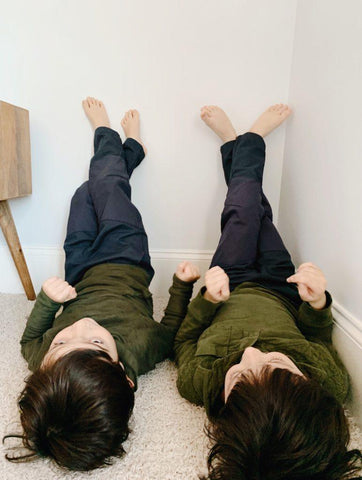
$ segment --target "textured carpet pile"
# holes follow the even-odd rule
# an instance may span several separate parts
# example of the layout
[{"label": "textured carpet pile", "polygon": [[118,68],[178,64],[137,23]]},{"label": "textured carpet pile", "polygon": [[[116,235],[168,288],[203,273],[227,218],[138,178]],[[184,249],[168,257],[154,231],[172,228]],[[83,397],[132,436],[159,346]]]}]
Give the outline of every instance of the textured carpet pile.
[{"label": "textured carpet pile", "polygon": [[[3,447],[0,463],[0,480],[53,480],[57,479],[124,480],[152,480],[197,479],[199,474],[206,474],[206,459],[208,448],[208,441],[203,433],[206,417],[203,409],[192,405],[180,397],[176,388],[176,369],[169,360],[157,365],[157,369],[139,378],[139,387],[136,393],[136,403],[130,425],[133,430],[124,446],[127,453],[122,459],[115,459],[113,465],[88,473],[69,473],[61,470],[48,460],[40,459],[28,463],[14,464],[8,462],[3,458],[6,452],[12,453],[9,447],[17,446],[20,441],[12,440]],[[16,402],[18,396],[24,385],[23,380],[29,373],[25,362],[21,356],[19,342],[27,317],[34,303],[26,300],[25,295],[12,295],[0,294],[0,338],[1,342],[0,371],[0,395],[1,401],[0,418],[1,424],[0,435],[21,432]],[[166,298],[154,298],[155,319],[159,320],[166,304]],[[352,447],[361,446],[362,435],[351,418],[352,434]]]}]

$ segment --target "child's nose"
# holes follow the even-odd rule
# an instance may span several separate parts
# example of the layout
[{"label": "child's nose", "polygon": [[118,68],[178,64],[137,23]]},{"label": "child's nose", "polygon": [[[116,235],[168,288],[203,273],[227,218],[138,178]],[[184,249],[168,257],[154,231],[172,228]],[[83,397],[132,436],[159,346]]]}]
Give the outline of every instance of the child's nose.
[{"label": "child's nose", "polygon": [[71,326],[72,330],[72,333],[75,335],[79,335],[85,332],[89,329],[89,324],[88,326],[87,322],[82,319],[82,320],[76,322]]},{"label": "child's nose", "polygon": [[253,361],[257,360],[261,360],[264,355],[261,351],[256,348],[252,347],[247,347],[244,352],[243,357],[243,359]]}]

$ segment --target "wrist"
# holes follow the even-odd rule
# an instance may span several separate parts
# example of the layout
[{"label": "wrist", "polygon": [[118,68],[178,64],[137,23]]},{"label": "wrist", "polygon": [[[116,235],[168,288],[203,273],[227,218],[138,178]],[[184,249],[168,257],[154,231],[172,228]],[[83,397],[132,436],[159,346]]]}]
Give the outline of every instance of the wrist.
[{"label": "wrist", "polygon": [[196,280],[194,279],[182,278],[180,277],[176,274],[175,273],[176,278],[180,281],[184,283],[195,283]]},{"label": "wrist", "polygon": [[186,286],[188,287],[193,286],[196,280],[189,281],[181,279],[180,276],[179,278],[175,272],[173,278],[173,283],[178,285],[181,286]]},{"label": "wrist", "polygon": [[210,302],[215,304],[219,302],[212,297],[209,293],[207,289],[206,289],[203,295],[204,299]]},{"label": "wrist", "polygon": [[56,302],[58,301],[54,299],[51,293],[46,291],[43,288],[43,291],[47,298],[51,300],[53,302],[58,303],[60,302]]},{"label": "wrist", "polygon": [[315,301],[312,301],[308,302],[312,308],[316,309],[317,310],[321,310],[326,307],[327,301],[326,294],[322,294],[324,295],[319,299]]},{"label": "wrist", "polygon": [[43,299],[44,297],[53,304],[61,305],[62,303],[55,300],[42,288],[39,294],[40,296],[42,293]]}]

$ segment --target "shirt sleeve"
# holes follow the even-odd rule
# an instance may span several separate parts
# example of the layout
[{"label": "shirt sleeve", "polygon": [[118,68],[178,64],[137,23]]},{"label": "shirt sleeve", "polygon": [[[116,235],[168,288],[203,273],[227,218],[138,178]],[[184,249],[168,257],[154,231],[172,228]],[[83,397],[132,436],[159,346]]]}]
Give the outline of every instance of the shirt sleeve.
[{"label": "shirt sleeve", "polygon": [[170,297],[162,319],[160,323],[170,331],[175,337],[180,325],[186,314],[188,305],[193,291],[194,282],[185,282],[181,280],[174,274],[172,285],[169,290]]},{"label": "shirt sleeve", "polygon": [[326,296],[327,300],[326,305],[323,309],[319,310],[314,309],[309,303],[303,302],[299,308],[297,320],[297,325],[299,329],[308,340],[320,340],[326,343],[332,343],[332,335],[333,319],[331,310],[332,298],[329,292],[326,292]]},{"label": "shirt sleeve", "polygon": [[34,350],[39,349],[42,343],[43,334],[52,327],[55,316],[61,305],[60,303],[55,302],[48,297],[42,289],[38,296],[32,311],[29,317],[20,342],[21,346],[21,351],[25,359],[29,362],[31,357],[34,353]]},{"label": "shirt sleeve", "polygon": [[204,298],[203,294],[205,290],[205,287],[203,287],[193,301],[189,305],[186,315],[182,323],[176,336],[174,346],[176,357],[176,361],[179,366],[186,362],[190,362],[193,358],[195,354],[199,338],[205,329],[209,327],[217,310],[223,302],[215,303],[210,302]]},{"label": "shirt sleeve", "polygon": [[348,373],[332,343],[333,316],[331,310],[332,302],[332,298],[328,291],[326,293],[327,300],[326,305],[323,309],[319,310],[314,309],[309,303],[303,302],[300,307],[298,313],[297,325],[303,334],[310,343],[313,350],[317,356],[320,351],[321,345],[329,351],[329,361],[325,363],[325,370],[327,375],[323,385],[327,390],[334,394],[342,404],[348,396],[350,389],[350,385]]},{"label": "shirt sleeve", "polygon": [[213,303],[206,300],[203,295],[206,289],[204,286],[195,298],[190,304],[186,315],[176,336],[174,346],[178,370],[177,387],[181,395],[189,401],[198,405],[204,405],[205,401],[205,397],[208,393],[208,381],[210,370],[206,364],[210,360],[208,356],[196,356],[197,346],[199,339],[202,334],[210,325],[218,309],[224,302],[217,303]]},{"label": "shirt sleeve", "polygon": [[[175,336],[180,325],[186,313],[188,304],[193,291],[193,286],[194,282],[184,282],[175,275],[173,277],[173,282],[169,290],[170,295],[169,300],[162,319],[160,323],[154,322],[158,332],[157,336],[154,340],[153,350],[154,354],[148,366],[147,371],[153,368],[155,364],[167,357],[172,357],[173,353],[173,345]],[[149,346],[147,350],[151,351]]]}]

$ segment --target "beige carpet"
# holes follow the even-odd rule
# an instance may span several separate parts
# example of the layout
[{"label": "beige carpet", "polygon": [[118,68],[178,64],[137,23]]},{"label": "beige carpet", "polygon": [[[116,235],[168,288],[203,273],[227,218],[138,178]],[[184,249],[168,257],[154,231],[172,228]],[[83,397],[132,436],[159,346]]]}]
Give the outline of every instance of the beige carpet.
[{"label": "beige carpet", "polygon": [[[152,480],[197,479],[199,473],[205,473],[207,441],[203,433],[203,427],[206,419],[203,409],[190,404],[179,396],[175,384],[177,371],[171,362],[165,361],[149,374],[140,377],[138,390],[136,394],[136,404],[131,423],[132,432],[125,445],[127,455],[122,459],[117,459],[112,466],[86,474],[63,472],[46,459],[24,464],[12,464],[4,460],[5,447],[0,462],[0,480],[51,480],[55,479],[128,480]],[[0,294],[0,336],[2,351],[0,359],[0,387],[1,403],[0,418],[1,424],[0,433],[1,437],[7,433],[19,431],[16,399],[23,386],[23,379],[29,374],[26,365],[20,354],[19,340],[23,331],[27,316],[31,310],[33,303],[27,301],[24,295],[10,295]],[[362,447],[362,435],[352,420],[352,447]],[[154,301],[156,319],[160,319],[167,300],[157,297]]]}]

